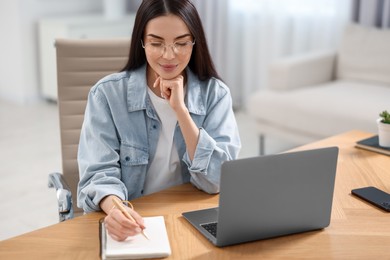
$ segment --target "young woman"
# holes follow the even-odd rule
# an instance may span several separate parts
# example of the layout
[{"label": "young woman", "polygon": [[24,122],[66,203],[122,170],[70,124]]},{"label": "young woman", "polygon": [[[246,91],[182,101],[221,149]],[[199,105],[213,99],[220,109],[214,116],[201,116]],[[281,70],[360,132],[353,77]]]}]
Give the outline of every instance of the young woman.
[{"label": "young woman", "polygon": [[137,12],[132,37],[128,62],[122,72],[110,75],[100,80],[90,91],[80,139],[78,158],[80,177],[78,192],[78,206],[83,208],[85,212],[102,210],[106,213],[105,224],[110,235],[118,241],[139,233],[144,228],[143,221],[139,214],[130,208],[127,209],[138,223],[131,222],[113,205],[112,198],[129,200],[173,186],[189,182],[198,188],[208,193],[218,193],[221,162],[236,159],[241,145],[236,122],[232,109],[232,102],[229,90],[219,78],[211,59],[199,15],[190,0],[143,0]]}]

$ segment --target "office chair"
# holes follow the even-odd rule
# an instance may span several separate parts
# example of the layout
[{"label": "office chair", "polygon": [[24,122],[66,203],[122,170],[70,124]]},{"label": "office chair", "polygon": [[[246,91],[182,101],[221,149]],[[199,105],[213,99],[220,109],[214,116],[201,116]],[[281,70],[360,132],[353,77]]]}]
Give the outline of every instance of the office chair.
[{"label": "office chair", "polygon": [[60,221],[64,221],[82,213],[82,210],[77,207],[72,198],[77,198],[77,186],[79,179],[77,156],[80,133],[83,121],[87,98],[90,88],[101,78],[111,73],[120,71],[126,64],[129,52],[130,43],[130,39],[117,38],[100,40],[93,39],[57,39],[55,43],[57,58],[58,105],[59,109],[59,117],[61,140],[62,164],[62,173],[55,172],[49,174],[49,187],[55,188],[57,192],[58,208]]}]

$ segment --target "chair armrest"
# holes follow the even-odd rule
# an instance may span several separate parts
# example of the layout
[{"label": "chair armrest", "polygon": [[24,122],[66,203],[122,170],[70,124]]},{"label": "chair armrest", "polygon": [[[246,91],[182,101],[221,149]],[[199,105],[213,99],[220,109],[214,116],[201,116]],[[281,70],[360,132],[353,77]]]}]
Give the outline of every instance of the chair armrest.
[{"label": "chair armrest", "polygon": [[325,52],[321,52],[311,53],[284,58],[275,63],[271,64],[269,74],[269,83],[270,89],[277,90],[288,90],[323,83],[334,80],[335,76],[336,55],[336,51],[329,51]]},{"label": "chair armrest", "polygon": [[62,175],[61,173],[56,172],[54,173],[50,173],[49,175],[49,179],[48,186],[51,188],[56,188],[58,206],[59,216],[59,218],[60,222],[73,218],[74,215],[73,210],[73,206],[72,195],[69,187]]}]

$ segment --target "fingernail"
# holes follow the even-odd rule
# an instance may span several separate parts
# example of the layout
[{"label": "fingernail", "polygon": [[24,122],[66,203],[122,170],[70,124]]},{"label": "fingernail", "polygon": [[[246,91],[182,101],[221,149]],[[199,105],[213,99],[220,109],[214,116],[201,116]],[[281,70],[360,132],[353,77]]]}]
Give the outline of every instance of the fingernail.
[{"label": "fingernail", "polygon": [[141,228],[138,227],[134,230],[138,233],[141,233],[142,229],[141,231]]}]

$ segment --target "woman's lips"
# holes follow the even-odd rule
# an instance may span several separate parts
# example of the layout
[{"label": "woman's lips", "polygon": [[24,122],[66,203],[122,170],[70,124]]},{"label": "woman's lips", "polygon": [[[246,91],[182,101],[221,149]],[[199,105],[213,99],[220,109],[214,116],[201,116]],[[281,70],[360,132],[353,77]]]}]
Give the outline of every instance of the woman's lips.
[{"label": "woman's lips", "polygon": [[171,72],[175,70],[177,66],[178,65],[172,64],[167,64],[163,65],[160,65],[163,71],[164,70],[166,72]]}]

